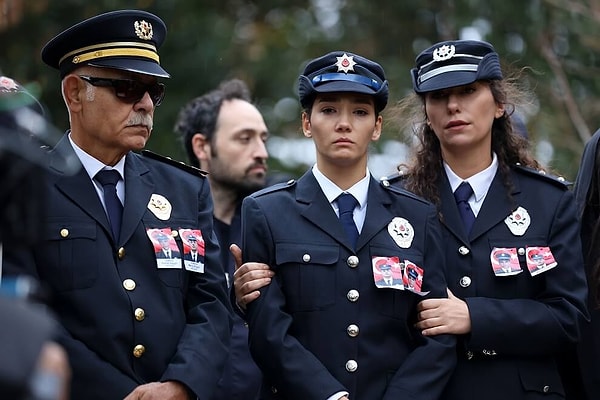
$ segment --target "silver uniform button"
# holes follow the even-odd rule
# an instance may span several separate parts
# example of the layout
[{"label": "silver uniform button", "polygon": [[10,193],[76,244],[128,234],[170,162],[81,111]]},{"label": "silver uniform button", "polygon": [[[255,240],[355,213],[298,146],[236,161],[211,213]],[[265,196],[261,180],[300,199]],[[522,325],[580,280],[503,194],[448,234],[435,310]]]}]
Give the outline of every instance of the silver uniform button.
[{"label": "silver uniform button", "polygon": [[357,291],[358,290],[352,289],[348,291],[347,296],[348,300],[352,302],[356,302],[357,301],[359,297],[359,292]]},{"label": "silver uniform button", "polygon": [[346,363],[345,367],[348,372],[355,372],[358,368],[358,363],[354,360],[348,360]]},{"label": "silver uniform button", "polygon": [[474,355],[472,351],[470,351],[470,350],[466,352],[466,357],[469,361],[470,360],[472,359]]},{"label": "silver uniform button", "polygon": [[550,386],[546,385],[543,387],[543,392],[546,393],[548,393],[550,389]]},{"label": "silver uniform button", "polygon": [[353,324],[352,324],[347,327],[347,333],[350,337],[354,337],[358,336],[359,332],[359,328],[357,325]]},{"label": "silver uniform button", "polygon": [[461,287],[466,288],[470,286],[472,281],[471,282],[471,278],[468,276],[464,276],[460,279],[459,283]]},{"label": "silver uniform button", "polygon": [[136,285],[135,281],[131,279],[125,279],[123,282],[123,286],[126,290],[131,291],[135,289]]},{"label": "silver uniform button", "polygon": [[497,354],[495,350],[491,350],[483,349],[482,351],[483,355],[488,356],[493,356],[497,355]]},{"label": "silver uniform button", "polygon": [[470,250],[465,246],[461,246],[458,250],[459,254],[464,255],[466,255],[470,253]]},{"label": "silver uniform button", "polygon": [[389,187],[390,185],[389,181],[387,179],[382,181],[381,180],[381,184],[385,187]]},{"label": "silver uniform button", "polygon": [[351,268],[356,268],[359,264],[359,260],[357,256],[353,255],[347,258],[347,265]]},{"label": "silver uniform button", "polygon": [[518,249],[518,254],[522,256],[523,255],[525,255],[525,249],[521,247],[521,248]]},{"label": "silver uniform button", "polygon": [[306,263],[310,262],[311,258],[312,257],[308,254],[304,254],[302,258],[305,263]]}]

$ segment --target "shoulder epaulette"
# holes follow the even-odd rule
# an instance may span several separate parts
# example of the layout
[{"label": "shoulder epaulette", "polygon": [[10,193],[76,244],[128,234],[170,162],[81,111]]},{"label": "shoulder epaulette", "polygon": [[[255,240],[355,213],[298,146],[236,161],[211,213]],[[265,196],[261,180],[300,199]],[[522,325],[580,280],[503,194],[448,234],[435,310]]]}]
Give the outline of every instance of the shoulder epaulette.
[{"label": "shoulder epaulette", "polygon": [[380,178],[380,185],[384,187],[385,189],[393,192],[425,203],[429,203],[427,200],[407,190],[402,187],[402,181],[407,175],[401,171],[391,175]]},{"label": "shoulder epaulette", "polygon": [[537,177],[538,178],[552,183],[561,187],[568,188],[573,183],[566,180],[564,177],[552,174],[542,169],[537,169],[530,167],[517,164],[513,168],[518,172],[523,173],[529,176]]},{"label": "shoulder epaulette", "polygon": [[142,150],[141,154],[146,157],[165,163],[180,169],[197,176],[205,177],[208,173],[201,169],[184,163],[180,161],[175,160],[169,157],[158,154],[153,152],[149,150]]},{"label": "shoulder epaulette", "polygon": [[255,197],[261,196],[266,194],[269,193],[285,189],[287,189],[294,186],[295,185],[297,181],[295,179],[291,179],[286,182],[277,183],[262,189],[254,193],[252,196]]},{"label": "shoulder epaulette", "polygon": [[398,171],[394,173],[380,178],[380,182],[383,183],[387,181],[387,182],[391,184],[401,182],[409,175],[406,171]]}]

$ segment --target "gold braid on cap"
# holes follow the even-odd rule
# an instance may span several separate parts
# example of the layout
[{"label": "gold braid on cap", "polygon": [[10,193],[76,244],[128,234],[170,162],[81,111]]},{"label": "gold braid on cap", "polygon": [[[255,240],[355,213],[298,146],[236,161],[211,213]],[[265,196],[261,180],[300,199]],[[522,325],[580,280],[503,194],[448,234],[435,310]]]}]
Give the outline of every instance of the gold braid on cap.
[{"label": "gold braid on cap", "polygon": [[68,58],[72,56],[71,63],[76,64],[99,58],[121,56],[134,56],[148,58],[158,63],[159,63],[159,57],[155,46],[151,44],[135,42],[109,42],[85,47],[72,51],[63,56],[59,61],[59,65]]}]

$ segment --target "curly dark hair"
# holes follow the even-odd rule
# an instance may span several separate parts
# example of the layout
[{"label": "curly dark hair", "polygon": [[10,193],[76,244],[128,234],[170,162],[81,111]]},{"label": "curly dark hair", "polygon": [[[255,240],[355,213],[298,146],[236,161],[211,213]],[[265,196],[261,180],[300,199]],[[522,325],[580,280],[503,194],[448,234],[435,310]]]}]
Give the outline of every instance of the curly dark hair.
[{"label": "curly dark hair", "polygon": [[215,89],[199,97],[194,98],[183,107],[180,111],[174,127],[174,131],[179,137],[184,147],[190,164],[199,167],[199,162],[193,151],[192,144],[192,137],[197,133],[201,133],[212,143],[218,117],[221,106],[224,101],[236,99],[252,102],[249,88],[246,83],[239,79],[232,79],[223,82]]},{"label": "curly dark hair", "polygon": [[[412,159],[408,165],[401,164],[397,167],[407,175],[404,180],[405,188],[434,203],[439,209],[440,203],[440,197],[437,185],[437,180],[443,172],[443,162],[440,142],[433,131],[426,122],[427,118],[425,111],[425,95],[412,94],[401,100],[392,111],[393,118],[404,117],[408,112],[409,118],[403,120],[405,125],[409,123],[417,139],[417,148]],[[519,164],[539,169],[540,165],[530,153],[528,140],[513,129],[512,116],[517,104],[508,100],[525,98],[527,94],[515,84],[512,79],[489,81],[491,92],[496,102],[505,105],[505,112],[503,116],[494,120],[492,127],[492,142],[491,151],[497,155],[499,168],[504,184],[509,194],[512,187],[509,171],[512,165]]]}]

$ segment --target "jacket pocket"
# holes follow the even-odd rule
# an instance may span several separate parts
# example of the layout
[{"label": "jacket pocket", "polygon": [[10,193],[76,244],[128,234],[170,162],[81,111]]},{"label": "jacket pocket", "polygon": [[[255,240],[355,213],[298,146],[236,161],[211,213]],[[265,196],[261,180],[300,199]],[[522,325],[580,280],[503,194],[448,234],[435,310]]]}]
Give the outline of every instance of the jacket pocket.
[{"label": "jacket pocket", "polygon": [[340,247],[336,244],[330,244],[326,245],[314,243],[305,243],[301,244],[291,243],[277,243],[275,247],[276,269],[282,289],[286,295],[289,312],[314,311],[335,304],[336,282],[336,267],[340,257]]}]

